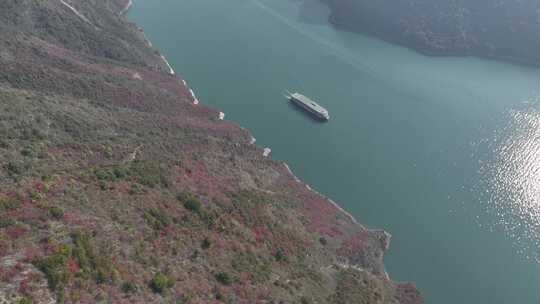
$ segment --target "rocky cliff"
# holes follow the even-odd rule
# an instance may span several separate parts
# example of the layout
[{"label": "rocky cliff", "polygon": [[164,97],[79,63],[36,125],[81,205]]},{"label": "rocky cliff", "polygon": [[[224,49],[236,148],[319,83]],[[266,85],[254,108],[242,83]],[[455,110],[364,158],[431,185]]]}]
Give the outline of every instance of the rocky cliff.
[{"label": "rocky cliff", "polygon": [[391,282],[384,269],[383,256],[389,245],[389,235],[382,231],[367,230],[326,198],[312,191],[293,176],[286,165],[263,156],[263,150],[252,144],[250,133],[232,123],[221,120],[218,112],[197,103],[185,83],[174,75],[158,51],[151,47],[141,31],[121,15],[128,1],[96,0],[4,0],[0,2],[0,303],[412,303],[423,303],[420,294],[412,284]]},{"label": "rocky cliff", "polygon": [[467,1],[463,0],[382,0],[378,1],[358,0],[324,0],[332,9],[331,21],[337,26],[348,30],[375,35],[389,41],[399,43],[425,53],[433,55],[471,55],[499,59],[540,66],[540,2],[535,0],[504,0],[500,1],[486,0]]}]

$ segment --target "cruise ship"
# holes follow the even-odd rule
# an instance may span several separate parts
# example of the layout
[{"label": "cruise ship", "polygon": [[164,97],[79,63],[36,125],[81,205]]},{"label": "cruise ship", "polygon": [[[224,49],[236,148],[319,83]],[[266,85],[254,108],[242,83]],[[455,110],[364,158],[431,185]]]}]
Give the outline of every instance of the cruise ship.
[{"label": "cruise ship", "polygon": [[314,101],[307,97],[299,93],[294,93],[290,94],[289,92],[286,96],[290,101],[304,110],[313,115],[317,118],[326,121],[328,121],[330,118],[328,111],[323,107],[318,104]]}]

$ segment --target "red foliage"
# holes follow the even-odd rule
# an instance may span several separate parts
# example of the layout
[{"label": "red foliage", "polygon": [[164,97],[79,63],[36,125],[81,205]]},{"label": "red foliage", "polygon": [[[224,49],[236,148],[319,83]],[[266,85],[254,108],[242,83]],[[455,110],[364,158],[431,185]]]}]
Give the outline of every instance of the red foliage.
[{"label": "red foliage", "polygon": [[48,238],[44,238],[39,242],[43,245],[43,249],[46,255],[48,255],[55,254],[59,249],[58,245],[51,243]]},{"label": "red foliage", "polygon": [[6,233],[12,240],[17,239],[21,237],[27,233],[27,229],[23,228],[25,227],[16,226],[12,226],[12,227],[7,228]]},{"label": "red foliage", "polygon": [[267,237],[268,232],[267,231],[264,227],[254,227],[253,229],[252,227],[252,232],[255,236],[255,240],[258,242],[260,242],[264,241]]},{"label": "red foliage", "polygon": [[75,225],[79,225],[83,223],[83,222],[78,215],[75,214],[70,212],[64,212],[63,219],[67,224]]},{"label": "red foliage", "polygon": [[23,222],[27,222],[40,220],[43,213],[43,211],[37,208],[32,204],[28,202],[24,202],[21,208],[11,211],[10,216],[11,217]]},{"label": "red foliage", "polygon": [[34,184],[34,188],[35,190],[40,192],[43,193],[45,192],[45,185],[41,182],[37,182]]},{"label": "red foliage", "polygon": [[367,230],[362,230],[354,235],[343,242],[339,250],[338,251],[339,254],[343,256],[352,256],[363,250],[364,242],[365,242],[369,236],[369,231]]},{"label": "red foliage", "polygon": [[408,304],[420,304],[424,303],[418,290],[414,284],[412,283],[401,283],[397,285],[396,292],[396,298],[398,299],[399,303]]},{"label": "red foliage", "polygon": [[271,290],[269,287],[265,286],[266,287],[262,287],[257,290],[257,302],[265,303],[266,302],[265,300],[269,299],[271,294]]},{"label": "red foliage", "polygon": [[157,239],[153,240],[152,245],[156,252],[159,251],[162,246],[163,243],[162,238],[155,238]]},{"label": "red foliage", "polygon": [[31,247],[27,248],[26,248],[24,253],[24,257],[23,261],[28,263],[32,261],[38,256],[40,255],[40,253],[38,249]]},{"label": "red foliage", "polygon": [[31,284],[33,280],[34,282],[35,277],[36,276],[32,275],[36,273],[30,273],[30,275],[26,277],[20,282],[19,287],[19,292],[24,295],[29,295],[31,291]]},{"label": "red foliage", "polygon": [[67,263],[67,267],[70,272],[70,273],[74,274],[79,272],[80,270],[79,264],[78,263],[75,259],[71,258],[70,258]]},{"label": "red foliage", "polygon": [[169,236],[174,235],[176,231],[174,226],[170,225],[166,227],[161,231],[160,236],[165,237]]},{"label": "red foliage", "polygon": [[7,255],[9,247],[8,246],[7,242],[0,242],[0,257]]},{"label": "red foliage", "polygon": [[17,272],[21,272],[24,268],[24,266],[25,265],[21,264],[21,262],[17,262],[14,267],[14,268]]}]

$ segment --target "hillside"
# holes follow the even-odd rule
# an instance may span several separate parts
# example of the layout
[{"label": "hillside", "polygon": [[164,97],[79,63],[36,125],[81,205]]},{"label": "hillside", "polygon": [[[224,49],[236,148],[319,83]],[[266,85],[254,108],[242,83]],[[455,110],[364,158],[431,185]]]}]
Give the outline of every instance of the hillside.
[{"label": "hillside", "polygon": [[468,1],[460,0],[399,0],[395,1],[385,0],[376,1],[360,0],[324,0],[332,9],[331,22],[341,28],[352,31],[370,34],[392,42],[399,43],[430,55],[472,55],[540,66],[540,2],[535,0],[507,0],[503,1],[483,0]]},{"label": "hillside", "polygon": [[285,164],[263,156],[262,149],[252,144],[250,134],[235,124],[219,119],[219,112],[196,103],[184,82],[173,75],[157,50],[150,47],[141,30],[121,16],[127,1],[99,0],[2,0],[0,8],[0,303],[387,303],[424,303],[414,284],[393,282],[387,277],[382,258],[389,245],[389,235],[383,231],[365,229],[325,197],[314,192],[294,177]]}]

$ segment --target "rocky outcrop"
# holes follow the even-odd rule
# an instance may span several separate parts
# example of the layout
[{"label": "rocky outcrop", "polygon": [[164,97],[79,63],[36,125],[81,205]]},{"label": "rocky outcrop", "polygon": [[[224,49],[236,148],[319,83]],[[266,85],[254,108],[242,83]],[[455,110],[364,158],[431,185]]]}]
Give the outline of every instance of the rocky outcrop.
[{"label": "rocky outcrop", "polygon": [[424,53],[432,55],[471,55],[512,61],[540,66],[540,2],[533,0],[507,0],[503,1],[481,0],[474,1],[454,0],[382,0],[378,1],[360,0],[324,0],[332,9],[331,22],[343,29],[369,34],[410,47]]}]

